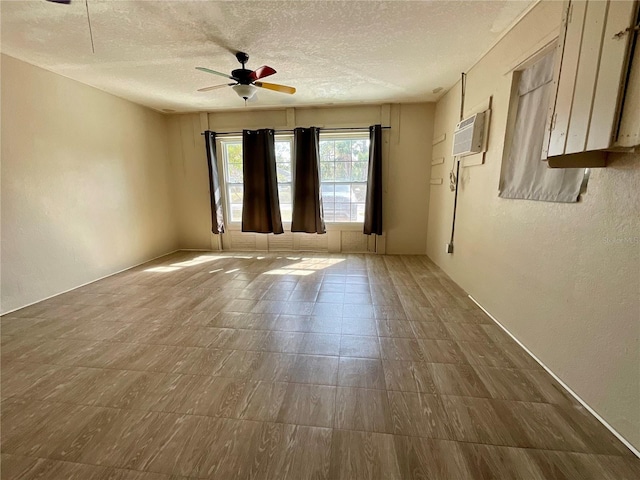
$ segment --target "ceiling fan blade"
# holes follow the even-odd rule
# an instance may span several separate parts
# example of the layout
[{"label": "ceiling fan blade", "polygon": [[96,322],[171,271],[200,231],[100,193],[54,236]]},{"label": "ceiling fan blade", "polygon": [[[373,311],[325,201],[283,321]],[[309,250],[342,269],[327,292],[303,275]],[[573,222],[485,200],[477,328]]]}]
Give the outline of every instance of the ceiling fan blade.
[{"label": "ceiling fan blade", "polygon": [[199,92],[205,92],[221,88],[229,86],[235,85],[234,83],[230,83],[228,84],[223,84],[212,86],[202,88],[197,90]]},{"label": "ceiling fan blade", "polygon": [[271,67],[265,65],[260,67],[251,73],[249,76],[252,81],[254,81],[274,74],[277,73],[276,70]]},{"label": "ceiling fan blade", "polygon": [[294,94],[297,90],[293,87],[283,85],[264,82],[257,81],[253,84],[258,87],[289,94]]},{"label": "ceiling fan blade", "polygon": [[223,73],[217,71],[202,67],[196,67],[196,71],[197,70],[221,76],[229,79],[236,80],[235,78],[227,74]]}]

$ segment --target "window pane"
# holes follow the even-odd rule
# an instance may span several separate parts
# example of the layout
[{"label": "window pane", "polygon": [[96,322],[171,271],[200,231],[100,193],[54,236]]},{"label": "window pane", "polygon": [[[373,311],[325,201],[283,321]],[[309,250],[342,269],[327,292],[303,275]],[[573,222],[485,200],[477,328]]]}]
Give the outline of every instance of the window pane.
[{"label": "window pane", "polygon": [[323,204],[323,206],[324,218],[325,222],[335,222],[335,212],[333,206],[333,204],[331,204],[330,208],[329,208]]},{"label": "window pane", "polygon": [[232,204],[228,207],[230,207],[230,211],[231,221],[234,222],[241,222],[242,220],[242,204]]},{"label": "window pane", "polygon": [[291,204],[292,202],[292,190],[291,185],[278,185],[278,191],[280,204]]},{"label": "window pane", "polygon": [[322,183],[321,186],[321,193],[323,200],[323,202],[328,201],[332,201],[333,203],[335,189],[334,184],[330,183]]},{"label": "window pane", "polygon": [[242,143],[225,143],[226,153],[226,158],[228,163],[233,163],[242,164]]},{"label": "window pane", "polygon": [[234,185],[229,187],[229,203],[234,204],[238,204],[242,205],[243,199],[243,185]]},{"label": "window pane", "polygon": [[239,164],[235,163],[231,163],[227,165],[228,181],[230,183],[243,183],[243,168],[241,163]]},{"label": "window pane", "polygon": [[368,166],[368,162],[353,162],[351,165],[351,181],[356,182],[363,182],[367,180]]},{"label": "window pane", "polygon": [[325,140],[326,141],[321,140],[319,145],[320,147],[320,158],[321,162],[328,161],[332,161],[335,159],[334,150],[334,142]]},{"label": "window pane", "polygon": [[291,183],[291,163],[284,163],[278,162],[280,163],[276,163],[277,175],[277,181],[280,183]]},{"label": "window pane", "polygon": [[336,203],[348,203],[351,201],[350,194],[350,185],[336,184],[335,187],[335,193]]},{"label": "window pane", "polygon": [[352,221],[357,222],[364,222],[364,218],[365,206],[366,205],[358,203],[360,204],[354,204],[353,207],[355,207],[355,213],[352,209]]},{"label": "window pane", "polygon": [[336,161],[351,161],[351,140],[340,140],[335,142],[335,157]]},{"label": "window pane", "polygon": [[351,221],[350,208],[351,201],[350,196],[350,185],[335,185],[335,222],[347,222]]},{"label": "window pane", "polygon": [[331,162],[321,162],[320,165],[321,173],[320,171],[321,177],[321,182],[330,181],[335,181],[335,164]]},{"label": "window pane", "polygon": [[351,217],[350,213],[351,205],[350,203],[336,203],[335,210],[335,222],[351,222]]},{"label": "window pane", "polygon": [[287,185],[280,184],[278,187],[278,191],[281,214],[281,218],[283,222],[291,222],[292,216],[292,189],[291,184]]},{"label": "window pane", "polygon": [[285,204],[281,203],[280,205],[281,215],[281,220],[284,222],[291,222],[292,220],[292,205],[290,204]]},{"label": "window pane", "polygon": [[321,192],[323,207],[324,218],[326,222],[335,222],[335,201],[334,197],[335,193],[335,186],[331,183],[321,183]]},{"label": "window pane", "polygon": [[286,163],[291,164],[291,142],[287,141],[275,141],[276,162],[281,163]]},{"label": "window pane", "polygon": [[355,162],[368,162],[369,148],[369,140],[362,139],[360,140],[356,140],[352,141],[352,160]]},{"label": "window pane", "polygon": [[366,200],[366,184],[352,184],[351,188],[352,200],[358,202],[363,202],[363,204]]},{"label": "window pane", "polygon": [[335,162],[335,181],[342,182],[346,182],[350,181],[351,171],[351,162]]}]

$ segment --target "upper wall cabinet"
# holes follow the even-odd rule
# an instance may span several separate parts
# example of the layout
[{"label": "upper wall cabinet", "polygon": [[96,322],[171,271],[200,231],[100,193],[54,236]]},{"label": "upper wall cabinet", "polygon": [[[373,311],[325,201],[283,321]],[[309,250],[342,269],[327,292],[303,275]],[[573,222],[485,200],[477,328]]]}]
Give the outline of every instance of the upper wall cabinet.
[{"label": "upper wall cabinet", "polygon": [[[562,27],[557,47],[554,80],[554,95],[551,99],[543,149],[543,158],[547,158],[550,167],[604,166],[604,155],[584,152],[602,151],[616,146],[617,132],[630,69],[630,60],[637,35],[638,1],[616,0],[572,0],[565,2]],[[628,107],[640,109],[638,105]]]}]

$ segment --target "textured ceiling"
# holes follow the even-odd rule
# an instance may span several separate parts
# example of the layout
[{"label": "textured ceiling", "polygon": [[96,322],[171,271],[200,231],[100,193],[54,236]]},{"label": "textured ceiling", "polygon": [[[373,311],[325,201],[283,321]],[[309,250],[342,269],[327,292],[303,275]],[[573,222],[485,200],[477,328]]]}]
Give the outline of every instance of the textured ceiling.
[{"label": "textured ceiling", "polygon": [[264,81],[296,86],[298,92],[292,96],[260,89],[253,107],[432,101],[439,96],[432,91],[440,86],[446,91],[529,5],[531,1],[353,1],[339,2],[317,1],[160,1],[87,0],[96,51],[92,53],[85,3],[81,0],[73,0],[70,6],[43,1],[1,0],[1,52],[130,100],[159,110],[192,111],[241,108],[244,102],[229,88],[200,93],[197,88],[224,83],[224,78],[197,71],[193,67],[202,66],[225,72],[240,67],[233,54],[240,49],[251,55],[247,67],[254,69],[266,63],[279,72]]}]

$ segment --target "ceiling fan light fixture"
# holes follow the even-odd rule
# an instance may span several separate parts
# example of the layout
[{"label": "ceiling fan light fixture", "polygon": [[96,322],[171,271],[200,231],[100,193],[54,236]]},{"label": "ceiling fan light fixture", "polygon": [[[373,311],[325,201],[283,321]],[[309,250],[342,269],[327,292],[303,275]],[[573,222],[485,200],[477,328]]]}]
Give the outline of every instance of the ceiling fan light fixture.
[{"label": "ceiling fan light fixture", "polygon": [[237,84],[232,87],[238,96],[246,100],[251,98],[256,94],[257,89],[254,85],[246,84]]}]

